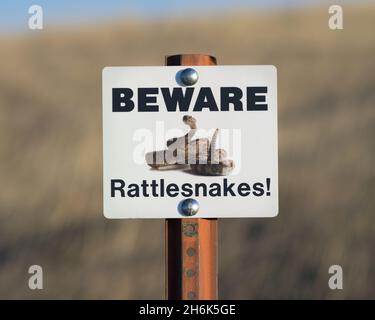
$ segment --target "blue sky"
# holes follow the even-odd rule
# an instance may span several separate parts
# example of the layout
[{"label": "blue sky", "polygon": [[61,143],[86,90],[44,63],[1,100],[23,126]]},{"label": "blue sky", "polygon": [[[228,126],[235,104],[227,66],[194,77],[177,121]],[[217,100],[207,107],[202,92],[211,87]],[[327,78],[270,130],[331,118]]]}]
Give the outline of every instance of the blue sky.
[{"label": "blue sky", "polygon": [[[44,15],[44,25],[94,22],[100,20],[106,20],[124,18],[133,16],[145,18],[145,19],[158,17],[169,16],[173,14],[182,15],[188,11],[192,14],[196,14],[194,7],[198,7],[207,12],[217,10],[221,11],[226,10],[234,10],[237,8],[276,9],[323,3],[330,4],[338,4],[343,3],[343,0],[249,0],[168,0],[107,0],[101,1],[91,0],[36,0],[32,1],[24,0],[2,0],[0,4],[0,23],[1,31],[23,30],[27,30],[28,13],[28,9],[31,5],[36,4],[42,6]],[[360,0],[350,0],[346,2],[360,2]]]}]

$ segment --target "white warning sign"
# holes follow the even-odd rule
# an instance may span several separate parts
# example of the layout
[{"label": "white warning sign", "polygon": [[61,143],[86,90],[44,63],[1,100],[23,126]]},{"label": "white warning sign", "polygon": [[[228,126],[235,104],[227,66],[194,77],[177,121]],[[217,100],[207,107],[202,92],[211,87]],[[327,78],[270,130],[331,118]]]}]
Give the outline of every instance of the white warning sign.
[{"label": "white warning sign", "polygon": [[273,217],[278,214],[278,160],[277,137],[277,72],[275,66],[167,66],[163,67],[106,67],[103,71],[103,177],[104,215],[108,218],[185,218],[180,209],[182,201],[194,198],[194,218]]}]

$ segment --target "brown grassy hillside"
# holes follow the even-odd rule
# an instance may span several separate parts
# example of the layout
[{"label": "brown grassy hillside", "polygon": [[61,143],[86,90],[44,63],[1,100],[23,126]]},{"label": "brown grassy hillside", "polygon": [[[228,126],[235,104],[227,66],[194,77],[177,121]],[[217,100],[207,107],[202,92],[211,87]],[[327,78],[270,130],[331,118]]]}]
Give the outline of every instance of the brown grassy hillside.
[{"label": "brown grassy hillside", "polygon": [[[102,216],[101,69],[109,65],[162,65],[166,54],[181,53],[207,53],[217,56],[219,64],[274,64],[278,68],[279,118],[280,215],[274,219],[220,220],[220,298],[375,298],[375,280],[375,165],[375,40],[374,36],[375,6],[359,9],[347,7],[345,11],[344,31],[330,31],[327,26],[327,8],[302,11],[265,14],[245,13],[199,18],[195,23],[173,20],[147,22],[137,21],[62,30],[50,29],[0,40],[0,298],[147,298],[158,299],[164,296],[163,221],[109,221]],[[32,263],[44,266],[45,288],[42,292],[32,292],[27,287],[27,269]],[[328,267],[339,263],[344,269],[344,290],[340,292],[328,290]]]}]

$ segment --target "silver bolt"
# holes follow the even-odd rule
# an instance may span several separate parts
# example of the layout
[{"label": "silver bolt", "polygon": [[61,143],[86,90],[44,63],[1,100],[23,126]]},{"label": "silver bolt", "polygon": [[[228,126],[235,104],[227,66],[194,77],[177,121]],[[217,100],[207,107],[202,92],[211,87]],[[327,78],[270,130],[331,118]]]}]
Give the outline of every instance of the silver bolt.
[{"label": "silver bolt", "polygon": [[192,68],[187,68],[182,71],[180,77],[182,83],[187,86],[191,86],[195,84],[198,80],[199,78],[198,74],[196,70]]},{"label": "silver bolt", "polygon": [[198,212],[199,208],[199,204],[197,200],[189,198],[190,199],[185,199],[180,202],[178,207],[179,213],[185,216],[193,216]]}]

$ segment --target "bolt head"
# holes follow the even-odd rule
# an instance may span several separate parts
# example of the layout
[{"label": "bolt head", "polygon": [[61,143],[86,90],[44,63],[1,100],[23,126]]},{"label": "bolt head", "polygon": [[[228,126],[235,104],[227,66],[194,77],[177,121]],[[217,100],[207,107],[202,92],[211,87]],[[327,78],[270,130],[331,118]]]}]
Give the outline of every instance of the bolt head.
[{"label": "bolt head", "polygon": [[179,213],[185,216],[194,216],[199,210],[199,203],[197,200],[189,198],[190,199],[185,199],[180,202],[178,207]]},{"label": "bolt head", "polygon": [[191,86],[195,84],[198,80],[199,78],[198,74],[196,70],[192,68],[187,68],[181,72],[180,78],[182,83],[187,86]]}]

